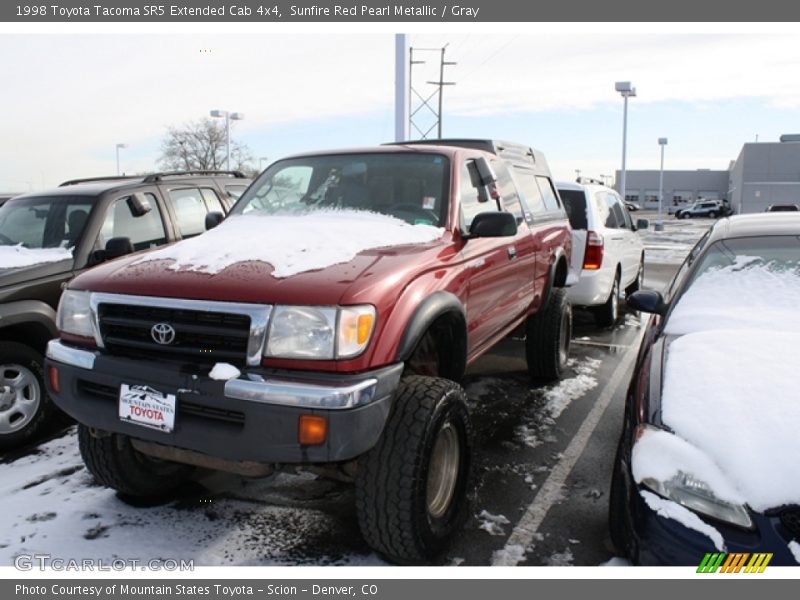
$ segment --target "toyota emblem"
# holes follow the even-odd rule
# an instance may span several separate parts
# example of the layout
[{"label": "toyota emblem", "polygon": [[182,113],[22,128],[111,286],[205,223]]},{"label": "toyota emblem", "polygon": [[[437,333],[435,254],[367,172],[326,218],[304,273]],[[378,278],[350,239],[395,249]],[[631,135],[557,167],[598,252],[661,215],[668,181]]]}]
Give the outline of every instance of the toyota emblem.
[{"label": "toyota emblem", "polygon": [[150,330],[152,339],[158,344],[163,345],[169,345],[175,340],[176,332],[173,326],[167,323],[157,323]]}]

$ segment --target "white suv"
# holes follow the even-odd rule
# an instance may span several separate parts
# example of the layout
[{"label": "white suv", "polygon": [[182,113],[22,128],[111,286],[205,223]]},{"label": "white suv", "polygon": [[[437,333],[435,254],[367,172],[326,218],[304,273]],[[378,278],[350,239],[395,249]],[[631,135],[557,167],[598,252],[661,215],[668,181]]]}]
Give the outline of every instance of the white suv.
[{"label": "white suv", "polygon": [[573,241],[571,271],[579,274],[578,282],[568,289],[568,296],[573,305],[591,307],[600,326],[612,326],[619,320],[622,289],[628,294],[640,289],[644,272],[644,245],[636,230],[648,228],[649,222],[644,218],[634,223],[616,191],[603,185],[566,182],[556,183],[559,194],[567,211],[573,231]]}]

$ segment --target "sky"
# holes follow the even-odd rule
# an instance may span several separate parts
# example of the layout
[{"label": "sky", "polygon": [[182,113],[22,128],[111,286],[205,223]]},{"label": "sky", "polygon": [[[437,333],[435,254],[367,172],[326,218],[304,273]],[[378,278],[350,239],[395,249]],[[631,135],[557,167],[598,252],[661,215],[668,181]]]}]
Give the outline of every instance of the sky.
[{"label": "sky", "polygon": [[[289,154],[321,149],[371,145],[394,140],[394,35],[390,33],[227,32],[19,34],[0,32],[0,81],[4,90],[0,114],[0,192],[39,191],[71,178],[115,174],[117,143],[128,145],[120,151],[121,171],[135,173],[155,170],[166,128],[202,118],[213,109],[243,112],[246,119],[233,123],[232,137],[248,145],[258,167]],[[659,169],[658,137],[667,137],[665,169],[726,169],[746,141],[777,141],[782,133],[800,133],[800,47],[795,36],[784,33],[673,33],[643,32],[610,33],[599,27],[595,30],[526,33],[523,28],[510,35],[488,34],[477,28],[454,32],[408,34],[416,57],[427,61],[414,67],[413,86],[425,96],[435,90],[427,81],[438,80],[439,52],[420,49],[447,46],[445,79],[456,83],[443,89],[443,136],[448,137],[489,137],[522,142],[544,152],[556,179],[574,179],[576,169],[589,176],[612,175],[621,165],[623,100],[614,90],[614,81],[631,80],[638,94],[628,102],[628,169]]]}]

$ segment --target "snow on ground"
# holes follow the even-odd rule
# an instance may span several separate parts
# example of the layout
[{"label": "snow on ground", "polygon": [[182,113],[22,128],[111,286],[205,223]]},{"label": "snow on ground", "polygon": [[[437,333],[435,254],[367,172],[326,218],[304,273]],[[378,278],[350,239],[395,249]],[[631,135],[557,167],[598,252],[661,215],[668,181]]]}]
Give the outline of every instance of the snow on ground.
[{"label": "snow on ground", "polygon": [[570,548],[566,548],[563,552],[555,553],[548,557],[545,564],[548,566],[572,566],[574,557]]},{"label": "snow on ground", "polygon": [[73,258],[71,250],[64,248],[26,248],[21,245],[10,246],[6,245],[0,245],[0,269],[26,267],[38,264],[63,261]]},{"label": "snow on ground", "polygon": [[431,242],[441,237],[443,229],[421,224],[411,225],[397,218],[364,211],[343,210],[339,211],[322,211],[299,215],[236,215],[227,219],[217,227],[201,235],[145,255],[133,264],[157,260],[171,260],[170,269],[196,271],[215,274],[236,263],[247,261],[257,261],[272,264],[274,277],[282,278],[308,271],[318,270],[337,264],[349,262],[361,251],[406,244],[419,244]]},{"label": "snow on ground", "polygon": [[686,527],[699,532],[709,537],[718,551],[725,551],[724,541],[722,535],[714,528],[703,521],[693,512],[674,502],[660,497],[655,494],[645,491],[640,491],[640,494],[650,508],[661,517],[675,520],[682,524]]},{"label": "snow on ground", "polygon": [[[227,493],[174,501],[164,506],[134,508],[120,501],[113,491],[98,486],[83,467],[74,429],[63,437],[41,445],[37,452],[0,466],[0,495],[2,499],[4,528],[0,532],[0,565],[10,565],[19,554],[48,553],[65,560],[89,557],[111,561],[117,559],[193,559],[196,565],[346,564],[352,565],[385,564],[365,547],[357,534],[351,547],[345,540],[353,537],[349,524],[328,513],[303,504],[294,488],[307,487],[315,482],[312,476],[279,475],[269,480],[244,480]],[[276,488],[283,496],[276,503]]]},{"label": "snow on ground", "polygon": [[713,223],[707,219],[689,220],[678,220],[665,215],[663,222],[663,231],[657,232],[654,228],[658,216],[651,216],[650,221],[650,228],[639,232],[645,247],[645,259],[647,263],[681,264],[690,250],[705,232]]},{"label": "snow on ground", "polygon": [[796,562],[800,565],[800,545],[797,541],[793,540],[788,545],[789,548]]},{"label": "snow on ground", "polygon": [[599,566],[610,567],[628,567],[633,566],[629,560],[619,557],[613,557],[606,562],[599,565]]},{"label": "snow on ground", "polygon": [[505,535],[505,531],[503,525],[510,525],[510,520],[503,515],[494,515],[483,509],[476,517],[480,522],[479,529],[486,531],[491,535],[496,536],[501,536]]}]

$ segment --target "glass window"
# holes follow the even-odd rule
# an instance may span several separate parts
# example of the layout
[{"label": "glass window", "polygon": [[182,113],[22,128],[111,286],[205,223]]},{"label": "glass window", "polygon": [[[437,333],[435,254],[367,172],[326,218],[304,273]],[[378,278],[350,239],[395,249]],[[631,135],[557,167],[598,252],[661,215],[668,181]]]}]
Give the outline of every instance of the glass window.
[{"label": "glass window", "polygon": [[200,190],[196,188],[172,190],[168,191],[168,200],[175,215],[177,225],[181,236],[185,238],[200,234],[205,231],[205,217],[208,211],[207,210]]},{"label": "glass window", "polygon": [[[626,228],[625,210],[622,207],[620,200],[614,195],[608,193],[607,199],[614,217],[614,221],[616,224],[616,228]],[[611,224],[606,226],[613,227]]]},{"label": "glass window", "polygon": [[225,190],[229,197],[233,199],[233,200],[237,200],[243,193],[247,188],[247,186],[241,185],[226,185]]},{"label": "glass window", "polygon": [[[460,199],[462,226],[467,232],[475,216],[481,212],[496,211],[497,209],[496,203],[484,200],[488,197],[485,190],[480,186],[477,168],[473,161],[468,161],[462,165],[460,176]],[[482,197],[485,199],[481,202]]]},{"label": "glass window", "polygon": [[542,176],[536,176],[545,206],[547,211],[557,211],[561,209],[561,204],[549,178]]},{"label": "glass window", "polygon": [[518,225],[523,222],[523,212],[518,193],[516,187],[507,167],[501,161],[493,160],[492,165],[497,177],[497,185],[502,201],[502,208],[515,216]]},{"label": "glass window", "polygon": [[376,152],[377,153],[320,155],[283,160],[271,165],[243,195],[232,212],[239,213],[257,211],[267,214],[300,214],[321,210],[339,209],[362,210],[381,213],[402,219],[412,224],[444,225],[447,217],[449,192],[450,168],[447,157],[434,153]]},{"label": "glass window", "polygon": [[117,200],[108,208],[97,244],[99,248],[104,248],[108,240],[114,237],[129,237],[136,251],[165,244],[166,236],[158,204],[153,194],[145,192],[145,196],[149,203],[151,210],[144,215],[135,218],[130,208],[127,197]]},{"label": "glass window", "polygon": [[201,188],[201,192],[206,203],[208,212],[220,212],[224,214],[226,212],[224,207],[216,192],[210,188]]},{"label": "glass window", "polygon": [[564,204],[571,226],[573,230],[586,230],[588,227],[586,209],[586,196],[584,191],[580,190],[565,190],[561,189],[559,194]]},{"label": "glass window", "polygon": [[514,166],[514,175],[519,187],[519,190],[526,207],[535,215],[541,214],[547,211],[542,193],[536,181],[536,178],[533,172],[522,167]]},{"label": "glass window", "polygon": [[596,192],[594,196],[594,200],[598,218],[598,223],[603,223],[605,227],[617,228],[616,217],[611,209],[610,203],[607,200],[607,192]]},{"label": "glass window", "polygon": [[51,197],[32,197],[9,201],[0,208],[0,245],[22,245],[28,248],[52,248],[57,247],[72,248],[77,245],[93,206],[93,199],[85,197],[55,196]]}]

